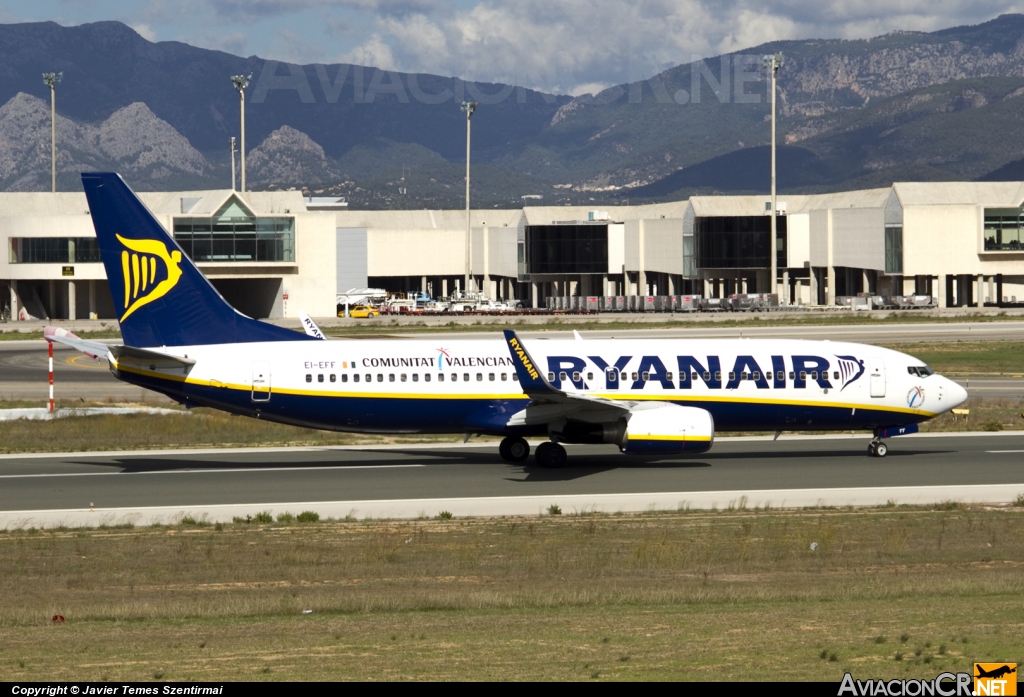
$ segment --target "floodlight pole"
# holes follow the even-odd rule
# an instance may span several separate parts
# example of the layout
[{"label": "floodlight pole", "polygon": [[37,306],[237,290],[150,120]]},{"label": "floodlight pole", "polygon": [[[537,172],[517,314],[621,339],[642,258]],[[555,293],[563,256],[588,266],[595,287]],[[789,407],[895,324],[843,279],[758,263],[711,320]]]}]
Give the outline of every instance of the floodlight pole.
[{"label": "floodlight pole", "polygon": [[252,76],[251,72],[248,76],[238,75],[231,77],[232,83],[239,94],[240,102],[240,191],[245,192],[246,188],[245,144],[245,98],[244,100],[245,89],[249,84]]},{"label": "floodlight pole", "polygon": [[237,146],[236,143],[236,139],[233,135],[230,139],[231,174],[232,176],[232,191],[236,191],[236,172],[235,155]]},{"label": "floodlight pole", "polygon": [[477,106],[477,102],[462,101],[461,108],[466,114],[466,231],[466,265],[465,292],[468,293],[471,287],[475,291],[475,283],[472,272],[472,249],[470,207],[470,148],[471,126],[471,117]]},{"label": "floodlight pole", "polygon": [[777,203],[776,180],[776,89],[777,73],[783,62],[783,57],[780,51],[772,55],[764,56],[763,60],[764,66],[771,71],[771,192],[770,253],[770,292],[778,293],[777,242]]},{"label": "floodlight pole", "polygon": [[55,86],[62,81],[62,72],[56,73],[43,73],[43,77],[44,83],[50,88],[51,94],[51,191],[56,193],[56,140],[55,117]]}]

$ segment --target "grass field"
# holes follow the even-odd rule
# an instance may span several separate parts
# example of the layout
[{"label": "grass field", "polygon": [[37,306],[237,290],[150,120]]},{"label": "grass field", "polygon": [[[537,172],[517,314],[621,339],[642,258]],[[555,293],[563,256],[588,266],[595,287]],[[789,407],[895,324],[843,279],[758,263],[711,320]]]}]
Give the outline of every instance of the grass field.
[{"label": "grass field", "polygon": [[[1,531],[0,670],[7,680],[544,679],[834,680],[849,670],[858,678],[933,676],[943,670],[968,670],[974,660],[1024,662],[1024,616],[1019,599],[1024,588],[1024,508],[986,509],[949,504],[927,509],[764,511],[495,519],[297,523],[292,521],[98,530]],[[67,624],[50,624],[54,614],[64,615]]]},{"label": "grass field", "polygon": [[[790,312],[746,314],[729,313],[692,316],[684,314],[650,316],[605,314],[599,316],[577,315],[526,317],[507,316],[491,317],[460,317],[446,321],[432,317],[422,319],[407,317],[399,318],[384,316],[363,321],[347,326],[332,326],[326,322],[322,328],[329,337],[338,337],[401,333],[451,333],[493,331],[497,332],[505,326],[532,331],[567,331],[573,329],[585,331],[589,328],[613,330],[701,327],[788,326],[842,326],[851,325],[945,323],[1021,321],[1024,316],[1016,312],[976,313],[950,315],[915,312],[866,313],[862,312]],[[43,331],[20,332],[16,323],[0,327],[0,340],[42,339]],[[77,332],[82,339],[99,339],[120,338],[118,329],[103,329]]]}]

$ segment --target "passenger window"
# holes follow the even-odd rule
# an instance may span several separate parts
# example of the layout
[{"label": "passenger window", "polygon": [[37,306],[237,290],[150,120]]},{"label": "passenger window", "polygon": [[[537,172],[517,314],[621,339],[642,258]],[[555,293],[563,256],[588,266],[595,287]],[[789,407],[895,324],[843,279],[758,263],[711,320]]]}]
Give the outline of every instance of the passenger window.
[{"label": "passenger window", "polygon": [[785,380],[785,375],[784,371],[778,371],[776,374],[776,380],[781,382]]},{"label": "passenger window", "polygon": [[414,382],[418,382],[419,380],[419,374],[412,374],[412,381]]},{"label": "passenger window", "polygon": [[637,372],[633,372],[632,375],[632,380],[635,381],[633,382],[638,381],[638,374]]},{"label": "passenger window", "polygon": [[483,374],[479,373],[477,374],[476,375],[476,379],[478,382],[483,381]]},{"label": "passenger window", "polygon": [[811,374],[811,379],[813,380],[817,380],[818,378],[818,372],[816,371],[812,371]]},{"label": "passenger window", "polygon": [[588,372],[587,375],[587,380],[593,380],[594,378],[594,377],[592,372]]},{"label": "passenger window", "polygon": [[336,382],[336,375],[334,374],[330,374],[330,382],[332,383]]},{"label": "passenger window", "polygon": [[377,377],[377,382],[382,382],[384,381],[384,377],[383,374],[378,374]]},{"label": "passenger window", "polygon": [[353,382],[359,382],[360,380],[360,375],[356,373],[354,373],[352,377],[353,378]]},{"label": "passenger window", "polygon": [[573,382],[578,382],[581,380],[581,376],[580,372],[577,371],[573,373]]},{"label": "passenger window", "polygon": [[671,381],[672,381],[673,377],[673,373],[671,372],[667,372],[665,378],[666,380]]},{"label": "passenger window", "polygon": [[324,375],[322,374],[318,374],[317,379],[317,380],[319,383],[323,383],[324,381]]},{"label": "passenger window", "polygon": [[567,373],[563,371],[562,370],[559,374],[559,380],[562,381],[567,381],[568,379]]},{"label": "passenger window", "polygon": [[759,381],[760,379],[760,372],[758,371],[754,371],[753,374],[753,378],[751,378],[755,381]]},{"label": "passenger window", "polygon": [[307,383],[311,383],[312,381],[312,375],[310,374],[306,374],[306,381]]},{"label": "passenger window", "polygon": [[[710,381],[711,377],[710,372],[706,371],[705,371],[703,375],[703,379],[706,381]],[[696,379],[696,373],[693,378]]]},{"label": "passenger window", "polygon": [[835,380],[839,380],[840,378],[840,376],[839,371],[834,371],[833,373],[833,377]]},{"label": "passenger window", "polygon": [[743,370],[740,374],[740,381],[749,380],[749,375],[750,374]]},{"label": "passenger window", "polygon": [[722,375],[721,371],[715,371],[715,380],[717,381],[721,381]]},{"label": "passenger window", "polygon": [[804,381],[805,380],[807,379],[807,375],[806,371],[800,371],[800,380]]},{"label": "passenger window", "polygon": [[400,377],[400,381],[402,382],[406,382],[407,380],[407,374],[401,374]]},{"label": "passenger window", "polygon": [[[348,382],[348,375],[343,373],[342,375],[341,373],[341,382],[346,383]],[[354,376],[357,377],[359,376]]]},{"label": "passenger window", "polygon": [[395,374],[389,374],[389,381],[391,382],[395,382]]},{"label": "passenger window", "polygon": [[617,382],[617,371],[613,369],[606,370],[606,378],[608,382]]},{"label": "passenger window", "polygon": [[649,378],[650,373],[646,371],[642,373],[642,381],[646,382],[650,379]]},{"label": "passenger window", "polygon": [[507,373],[502,373],[501,376],[501,381],[507,381]]},{"label": "passenger window", "polygon": [[732,372],[729,372],[728,377],[729,381],[733,381],[737,378],[735,372],[730,371]]},{"label": "passenger window", "polygon": [[491,381],[495,381],[495,375],[494,373],[490,373],[488,378],[490,382]]},{"label": "passenger window", "polygon": [[695,381],[699,379],[699,374],[695,371],[691,373],[691,381]]},{"label": "passenger window", "polygon": [[432,374],[428,373],[424,375],[424,381],[426,382],[430,382],[431,380],[431,375]]},{"label": "passenger window", "polygon": [[512,380],[518,382],[519,380],[518,374],[517,373],[513,373],[512,376]]},{"label": "passenger window", "polygon": [[[373,380],[372,374],[366,374],[365,377],[365,381],[369,383]],[[377,377],[381,377],[383,376],[379,376]]]},{"label": "passenger window", "polygon": [[456,373],[452,373],[450,379],[452,382],[456,382],[458,379],[458,374]]},{"label": "passenger window", "polygon": [[[792,371],[790,371],[789,374],[789,380],[791,380],[791,381],[795,379],[795,373]],[[803,377],[800,378],[803,379]]]},{"label": "passenger window", "polygon": [[466,373],[467,374],[463,374],[463,381],[470,381],[470,374]]}]

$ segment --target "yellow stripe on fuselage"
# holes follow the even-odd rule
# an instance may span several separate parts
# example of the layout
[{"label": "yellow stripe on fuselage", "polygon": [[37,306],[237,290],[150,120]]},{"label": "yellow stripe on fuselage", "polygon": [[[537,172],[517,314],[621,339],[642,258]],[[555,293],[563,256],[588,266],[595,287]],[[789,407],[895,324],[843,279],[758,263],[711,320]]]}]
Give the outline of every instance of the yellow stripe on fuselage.
[{"label": "yellow stripe on fuselage", "polygon": [[[735,396],[664,394],[629,394],[622,392],[606,393],[583,393],[592,396],[625,402],[642,401],[737,403],[776,406],[804,406],[837,409],[859,409],[921,416],[930,418],[939,415],[935,412],[884,405],[844,403],[804,400],[759,398]],[[302,389],[272,386],[269,393],[334,398],[449,400],[530,400],[524,393],[409,393],[337,391]],[[253,390],[251,385],[221,382],[216,380],[179,376],[127,366],[121,367],[115,362],[114,367],[125,372],[183,383],[249,392]]]}]

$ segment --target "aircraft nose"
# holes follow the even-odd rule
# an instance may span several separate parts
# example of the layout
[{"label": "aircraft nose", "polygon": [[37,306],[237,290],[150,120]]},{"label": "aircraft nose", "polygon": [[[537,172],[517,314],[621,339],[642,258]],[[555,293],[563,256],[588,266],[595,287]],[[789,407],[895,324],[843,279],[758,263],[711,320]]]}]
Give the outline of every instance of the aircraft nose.
[{"label": "aircraft nose", "polygon": [[946,381],[947,404],[949,408],[954,408],[964,403],[968,398],[968,393],[966,389],[954,381],[944,378]]}]

